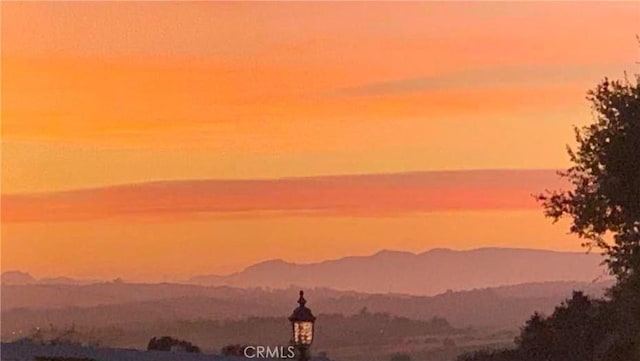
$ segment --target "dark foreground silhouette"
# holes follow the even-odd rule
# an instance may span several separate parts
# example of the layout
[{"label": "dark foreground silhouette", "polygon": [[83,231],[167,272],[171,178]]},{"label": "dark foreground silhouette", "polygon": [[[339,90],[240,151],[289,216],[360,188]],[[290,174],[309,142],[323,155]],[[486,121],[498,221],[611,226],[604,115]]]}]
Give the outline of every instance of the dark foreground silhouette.
[{"label": "dark foreground silhouette", "polygon": [[593,300],[577,292],[571,299],[557,307],[548,318],[535,313],[527,322],[516,342],[516,348],[512,350],[477,353],[459,357],[458,361],[640,361],[640,75],[636,75],[632,81],[610,81],[606,79],[587,95],[596,119],[591,125],[576,129],[577,149],[568,149],[572,167],[559,174],[570,182],[572,189],[549,191],[538,196],[545,208],[545,214],[556,221],[564,216],[572,219],[570,231],[581,238],[585,247],[602,249],[606,265],[617,281],[605,299]]}]

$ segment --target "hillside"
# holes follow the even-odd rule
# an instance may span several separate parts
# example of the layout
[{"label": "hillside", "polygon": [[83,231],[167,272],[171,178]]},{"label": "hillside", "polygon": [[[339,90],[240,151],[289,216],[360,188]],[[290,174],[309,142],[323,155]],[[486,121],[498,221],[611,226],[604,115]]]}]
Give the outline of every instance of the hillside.
[{"label": "hillside", "polygon": [[268,261],[253,265],[240,272],[225,276],[215,275],[202,275],[191,278],[188,282],[205,285],[225,285],[237,287],[260,287],[285,288],[291,285],[305,285],[309,287],[321,287],[370,293],[398,293],[418,295],[433,295],[450,290],[464,290],[536,282],[559,281],[573,281],[590,282],[602,277],[601,256],[592,254],[525,249],[493,248],[481,248],[467,251],[458,251],[446,249],[435,249],[419,254],[394,251],[382,251],[370,256],[350,257],[309,264],[297,264],[276,260]]}]

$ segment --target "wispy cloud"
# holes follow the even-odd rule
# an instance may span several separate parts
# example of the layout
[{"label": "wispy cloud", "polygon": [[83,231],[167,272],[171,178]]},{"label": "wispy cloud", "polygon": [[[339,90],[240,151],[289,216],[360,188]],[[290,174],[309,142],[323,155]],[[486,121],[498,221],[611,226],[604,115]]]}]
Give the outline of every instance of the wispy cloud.
[{"label": "wispy cloud", "polygon": [[2,197],[2,221],[9,222],[89,220],[117,217],[181,216],[208,213],[252,215],[258,212],[309,213],[317,215],[376,216],[412,212],[426,212],[448,210],[523,209],[538,207],[530,195],[547,187],[557,188],[561,183],[554,170],[479,170],[475,171],[426,172],[280,179],[270,180],[202,180],[157,182],[61,192],[18,195],[6,195]]},{"label": "wispy cloud", "polygon": [[572,66],[507,67],[479,69],[438,75],[391,80],[375,82],[350,87],[340,88],[330,94],[334,96],[375,96],[401,94],[437,90],[476,88],[485,88],[509,86],[555,85],[571,84],[577,82],[584,82],[591,83],[608,74],[616,77],[621,76],[625,69],[631,69],[632,64],[613,64],[615,65]]}]

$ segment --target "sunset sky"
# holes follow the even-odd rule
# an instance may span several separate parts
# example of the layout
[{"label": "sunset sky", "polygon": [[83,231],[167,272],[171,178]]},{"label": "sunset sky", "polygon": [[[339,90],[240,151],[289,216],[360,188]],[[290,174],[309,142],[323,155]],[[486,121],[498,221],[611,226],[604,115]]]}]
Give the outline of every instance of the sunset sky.
[{"label": "sunset sky", "polygon": [[40,277],[64,275],[79,277],[143,280],[177,280],[194,274],[231,272],[258,261],[275,258],[298,262],[311,262],[351,255],[367,255],[384,248],[419,252],[436,247],[463,249],[487,246],[580,250],[579,241],[566,234],[566,224],[550,224],[530,194],[563,185],[553,172],[568,165],[564,146],[573,140],[573,127],[593,120],[584,93],[604,77],[620,78],[638,69],[639,50],[635,35],[640,33],[640,3],[524,3],[403,3],[17,2],[2,1],[2,270],[21,269]]}]

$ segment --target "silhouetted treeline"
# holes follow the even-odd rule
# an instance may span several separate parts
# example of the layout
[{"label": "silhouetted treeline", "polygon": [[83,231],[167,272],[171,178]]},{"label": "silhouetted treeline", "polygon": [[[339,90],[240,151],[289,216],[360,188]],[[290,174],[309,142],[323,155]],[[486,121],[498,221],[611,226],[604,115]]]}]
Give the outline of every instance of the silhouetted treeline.
[{"label": "silhouetted treeline", "polygon": [[636,280],[634,284],[626,284],[615,287],[611,292],[612,299],[606,300],[593,300],[579,292],[575,292],[572,298],[556,308],[554,312],[548,317],[535,313],[526,323],[516,341],[516,348],[512,350],[480,351],[459,357],[457,361],[638,361],[637,355],[640,350],[640,284]]},{"label": "silhouetted treeline", "polygon": [[435,317],[427,321],[414,320],[403,317],[390,316],[386,313],[369,313],[365,307],[357,314],[349,316],[339,315],[324,315],[318,327],[318,338],[325,340],[335,346],[348,345],[358,341],[362,343],[376,343],[391,339],[433,334],[448,334],[460,332],[452,327],[445,318]]},{"label": "silhouetted treeline", "polygon": [[[20,330],[27,330],[51,323],[59,327],[65,327],[75,322],[78,326],[102,328],[137,323],[151,323],[159,320],[174,321],[200,319],[217,320],[255,316],[267,317],[290,314],[291,294],[297,292],[297,288],[285,290],[246,290],[230,288],[210,288],[169,284],[147,285],[120,285],[106,284],[86,286],[31,285],[19,286],[3,286],[2,319],[4,337]],[[446,318],[452,325],[460,327],[472,326],[477,327],[516,328],[536,309],[551,313],[553,307],[570,295],[572,289],[584,290],[593,295],[601,296],[604,288],[610,287],[612,283],[604,282],[589,284],[569,282],[548,282],[487,289],[451,292],[435,296],[371,295],[323,289],[313,289],[313,304],[318,313],[354,314],[366,305],[371,312],[384,312],[413,319],[428,320],[435,316]],[[39,306],[32,302],[29,307],[15,307],[27,298],[39,300],[57,299],[55,308]],[[74,302],[82,306],[69,307],[67,302]],[[145,344],[152,335],[146,335]],[[92,305],[98,301],[104,304]],[[135,301],[125,302],[136,297]]]},{"label": "silhouetted treeline", "polygon": [[[321,345],[330,347],[350,345],[384,343],[409,337],[428,335],[453,334],[463,332],[452,327],[446,319],[435,317],[430,320],[424,321],[392,316],[385,313],[372,313],[364,309],[356,314],[347,316],[339,314],[319,315],[316,327],[316,339]],[[210,320],[182,321],[158,328],[164,332],[171,332],[193,340],[200,343],[223,345],[236,344],[254,344],[279,345],[291,339],[289,321],[283,317],[253,317],[242,320],[228,320],[224,321]]]}]

